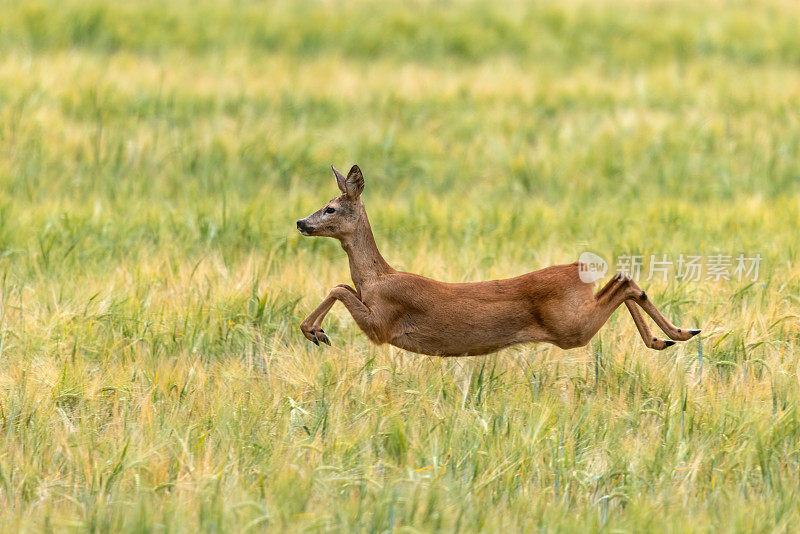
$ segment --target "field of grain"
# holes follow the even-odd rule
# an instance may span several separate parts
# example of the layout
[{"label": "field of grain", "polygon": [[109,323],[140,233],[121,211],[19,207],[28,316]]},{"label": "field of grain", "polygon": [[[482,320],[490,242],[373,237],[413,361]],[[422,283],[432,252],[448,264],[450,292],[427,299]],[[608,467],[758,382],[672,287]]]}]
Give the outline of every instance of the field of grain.
[{"label": "field of grain", "polygon": [[[800,527],[800,156],[800,5],[782,0],[691,2],[637,1],[491,2],[419,0],[403,4],[354,1],[222,1],[0,0],[0,530],[121,532],[386,531],[792,531]],[[626,310],[618,311],[588,347],[564,351],[548,345],[521,345],[487,357],[442,360],[371,345],[339,304],[324,323],[333,346],[314,347],[297,327],[334,284],[350,282],[346,256],[334,240],[299,236],[294,223],[337,194],[329,164],[344,170],[358,162],[367,178],[364,199],[381,252],[393,266],[451,282],[515,276],[592,251],[609,260],[628,255],[666,256],[761,256],[757,278],[679,280],[673,271],[639,283],[679,326],[703,328],[702,336],[659,353],[644,347]]]}]

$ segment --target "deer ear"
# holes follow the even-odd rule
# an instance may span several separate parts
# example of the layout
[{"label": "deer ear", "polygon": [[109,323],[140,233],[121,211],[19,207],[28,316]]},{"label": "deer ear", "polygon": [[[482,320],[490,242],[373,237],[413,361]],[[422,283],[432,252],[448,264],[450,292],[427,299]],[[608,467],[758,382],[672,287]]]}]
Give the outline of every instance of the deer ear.
[{"label": "deer ear", "polygon": [[340,172],[335,169],[333,165],[330,166],[336,178],[337,184],[338,187],[343,194],[347,194],[346,183],[346,179]]},{"label": "deer ear", "polygon": [[345,181],[345,189],[344,193],[350,198],[354,200],[360,197],[365,185],[362,173],[358,165],[354,165],[350,170]]}]

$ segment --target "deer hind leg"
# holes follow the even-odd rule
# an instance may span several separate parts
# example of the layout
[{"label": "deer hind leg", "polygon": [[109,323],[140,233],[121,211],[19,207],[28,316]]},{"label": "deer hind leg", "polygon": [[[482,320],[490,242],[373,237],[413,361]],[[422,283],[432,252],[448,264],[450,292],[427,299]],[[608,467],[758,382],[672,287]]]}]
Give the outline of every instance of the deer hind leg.
[{"label": "deer hind leg", "polygon": [[[640,291],[640,295],[634,300],[654,321],[665,334],[673,340],[678,341],[685,341],[690,339],[702,331],[699,329],[691,329],[679,328],[670,322],[655,306],[648,298],[644,291]],[[640,289],[636,285],[637,290]]]},{"label": "deer hind leg", "polygon": [[676,327],[654,306],[645,293],[629,276],[619,273],[595,295],[598,305],[613,306],[612,311],[618,306],[620,301],[625,303],[631,314],[644,341],[650,348],[663,349],[675,343],[653,337],[636,305],[640,306],[656,323],[663,332],[671,339],[675,341],[685,341],[700,333],[700,329],[685,329]]},{"label": "deer hind leg", "polygon": [[675,344],[676,341],[660,339],[652,335],[650,330],[640,312],[636,304],[630,300],[626,300],[624,303],[631,315],[645,345],[649,348],[657,350],[662,350]]},{"label": "deer hind leg", "polygon": [[598,291],[594,296],[595,300],[599,301],[612,295],[614,295],[619,288],[625,281],[625,275],[620,273],[616,273],[609,282]]}]

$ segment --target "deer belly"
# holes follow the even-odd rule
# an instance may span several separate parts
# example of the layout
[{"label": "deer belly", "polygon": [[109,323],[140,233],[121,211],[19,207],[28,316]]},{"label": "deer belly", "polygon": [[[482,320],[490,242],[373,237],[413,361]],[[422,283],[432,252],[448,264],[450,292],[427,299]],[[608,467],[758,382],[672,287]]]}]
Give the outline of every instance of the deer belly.
[{"label": "deer belly", "polygon": [[456,340],[445,340],[437,338],[420,336],[413,333],[403,333],[392,339],[391,344],[399,348],[421,354],[448,357],[481,355],[495,352],[516,342],[512,340],[506,340],[496,343],[481,342],[477,343],[466,343]]},{"label": "deer belly", "polygon": [[454,313],[441,316],[434,314],[417,317],[412,316],[407,318],[401,332],[389,341],[392,345],[414,352],[428,355],[451,356],[477,355],[491,353],[518,342],[518,334],[521,325],[515,320],[514,313],[505,314],[501,313],[477,315],[468,311],[461,313]]}]

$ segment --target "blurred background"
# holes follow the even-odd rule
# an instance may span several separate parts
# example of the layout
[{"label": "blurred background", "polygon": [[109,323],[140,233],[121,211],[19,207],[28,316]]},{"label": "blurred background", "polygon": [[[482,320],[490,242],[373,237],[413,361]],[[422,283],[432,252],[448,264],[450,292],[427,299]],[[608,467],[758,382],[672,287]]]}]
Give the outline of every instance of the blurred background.
[{"label": "blurred background", "polygon": [[[5,529],[60,527],[195,530],[259,528],[486,529],[577,528],[784,528],[797,520],[798,381],[797,372],[800,194],[800,5],[780,0],[685,2],[615,0],[548,2],[417,1],[398,3],[355,1],[0,1],[0,501]],[[489,358],[442,361],[371,346],[340,306],[326,320],[334,348],[311,351],[297,326],[334,284],[350,282],[346,256],[334,240],[300,237],[293,224],[338,193],[329,165],[345,171],[358,162],[366,177],[365,201],[379,248],[392,266],[452,282],[512,276],[595,252],[613,264],[619,255],[761,255],[758,280],[656,280],[640,283],[676,324],[704,329],[700,340],[657,355],[645,350],[628,315],[617,314],[589,348],[566,352],[544,346],[518,347]]]}]

